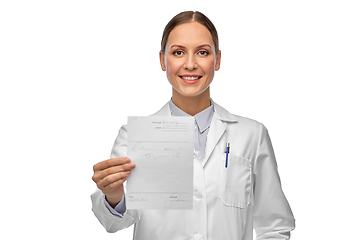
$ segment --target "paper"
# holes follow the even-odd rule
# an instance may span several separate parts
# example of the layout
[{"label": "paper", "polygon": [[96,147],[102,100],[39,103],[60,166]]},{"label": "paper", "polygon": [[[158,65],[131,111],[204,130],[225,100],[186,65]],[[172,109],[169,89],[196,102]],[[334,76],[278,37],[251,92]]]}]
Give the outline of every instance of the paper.
[{"label": "paper", "polygon": [[149,117],[128,117],[128,138],[127,155],[136,165],[127,181],[126,194],[126,205],[127,209],[192,209],[193,197],[193,186],[194,124],[194,117],[178,117],[168,116],[164,117],[156,116]]}]

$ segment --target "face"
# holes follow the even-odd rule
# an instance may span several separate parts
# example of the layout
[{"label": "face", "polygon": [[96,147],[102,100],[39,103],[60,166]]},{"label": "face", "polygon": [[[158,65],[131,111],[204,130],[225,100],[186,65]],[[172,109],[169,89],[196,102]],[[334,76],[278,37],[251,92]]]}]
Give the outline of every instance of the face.
[{"label": "face", "polygon": [[213,40],[210,32],[206,27],[197,22],[189,22],[177,26],[170,32],[164,54],[160,50],[160,59],[162,70],[166,71],[167,77],[174,90],[172,95],[177,94],[183,97],[192,97],[199,96],[209,91],[209,86],[213,79],[215,71],[217,71],[220,67],[220,52],[216,54]]}]

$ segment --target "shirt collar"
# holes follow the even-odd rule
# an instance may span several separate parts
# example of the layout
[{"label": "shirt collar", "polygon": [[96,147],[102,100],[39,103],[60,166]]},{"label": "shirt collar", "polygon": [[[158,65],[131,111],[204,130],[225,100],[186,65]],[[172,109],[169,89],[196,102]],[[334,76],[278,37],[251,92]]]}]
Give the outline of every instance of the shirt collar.
[{"label": "shirt collar", "polygon": [[[197,114],[194,116],[196,123],[198,126],[201,133],[202,133],[210,127],[211,122],[214,112],[214,105],[212,99],[211,101],[211,106],[210,106]],[[173,116],[192,116],[183,111],[179,108],[170,100],[169,103],[169,105],[172,117]]]}]

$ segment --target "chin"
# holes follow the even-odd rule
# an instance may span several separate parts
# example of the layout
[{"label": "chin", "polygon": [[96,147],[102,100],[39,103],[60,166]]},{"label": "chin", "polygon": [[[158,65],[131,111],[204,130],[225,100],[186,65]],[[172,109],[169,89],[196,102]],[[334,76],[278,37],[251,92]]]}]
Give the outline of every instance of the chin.
[{"label": "chin", "polygon": [[199,96],[205,93],[207,89],[206,89],[202,91],[177,91],[179,94],[185,97],[190,97],[188,98],[195,97]]}]

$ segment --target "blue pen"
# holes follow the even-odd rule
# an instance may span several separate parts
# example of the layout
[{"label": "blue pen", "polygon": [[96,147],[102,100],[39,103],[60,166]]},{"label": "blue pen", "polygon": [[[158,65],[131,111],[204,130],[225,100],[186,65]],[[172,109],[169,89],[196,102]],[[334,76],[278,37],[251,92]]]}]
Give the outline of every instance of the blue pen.
[{"label": "blue pen", "polygon": [[228,164],[228,155],[230,152],[230,143],[227,143],[226,146],[226,157],[225,168],[227,168]]}]

